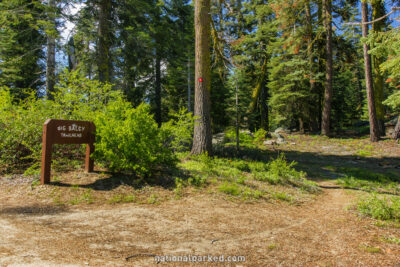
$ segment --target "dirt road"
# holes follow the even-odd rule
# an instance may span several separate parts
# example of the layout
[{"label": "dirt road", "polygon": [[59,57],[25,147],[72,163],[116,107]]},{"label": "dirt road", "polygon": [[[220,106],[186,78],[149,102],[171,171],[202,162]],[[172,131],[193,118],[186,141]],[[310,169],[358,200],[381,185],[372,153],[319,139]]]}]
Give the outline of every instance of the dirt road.
[{"label": "dirt road", "polygon": [[[219,265],[244,266],[400,266],[400,245],[383,242],[382,238],[390,236],[399,236],[400,229],[377,228],[369,219],[360,217],[346,208],[354,199],[354,195],[342,189],[324,189],[323,193],[310,202],[299,206],[290,205],[285,203],[243,203],[226,200],[219,196],[200,194],[192,197],[169,201],[159,205],[127,204],[107,205],[59,206],[16,202],[11,198],[0,197],[0,266],[149,266],[156,265],[155,258],[146,254],[165,255],[181,255],[246,256],[246,263],[225,263]],[[169,266],[182,266],[182,263],[169,263]],[[204,262],[192,265],[204,266]],[[136,256],[126,260],[131,254]]]}]

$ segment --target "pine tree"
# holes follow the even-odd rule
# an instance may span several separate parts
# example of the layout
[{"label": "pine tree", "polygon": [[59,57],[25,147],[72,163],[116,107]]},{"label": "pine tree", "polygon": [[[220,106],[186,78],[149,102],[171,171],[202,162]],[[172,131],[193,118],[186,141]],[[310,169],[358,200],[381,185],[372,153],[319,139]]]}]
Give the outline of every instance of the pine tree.
[{"label": "pine tree", "polygon": [[[379,130],[376,116],[376,112],[374,102],[374,93],[372,80],[371,63],[371,59],[368,53],[369,49],[368,43],[363,43],[365,71],[366,86],[368,102],[369,117],[370,125],[370,141],[374,142],[378,141],[379,137]],[[366,38],[368,37],[368,6],[367,2],[361,2],[362,20],[362,27],[363,37]]]},{"label": "pine tree", "polygon": [[195,0],[195,30],[196,42],[195,46],[196,58],[195,67],[196,65],[195,76],[195,102],[194,115],[197,117],[194,129],[193,144],[191,154],[201,154],[206,152],[210,155],[212,155],[212,134],[211,129],[210,106],[211,64],[210,66],[210,37],[211,31],[210,26],[211,22],[210,7],[210,0]]},{"label": "pine tree", "polygon": [[30,88],[40,94],[39,90],[42,85],[43,69],[45,68],[41,62],[44,56],[43,49],[45,43],[45,39],[43,35],[44,28],[41,21],[45,21],[46,14],[44,5],[37,1],[25,0],[0,1],[0,23],[1,27],[0,34],[0,85],[6,86],[10,87],[12,93],[17,99],[26,97],[25,89]]},{"label": "pine tree", "polygon": [[[379,135],[384,137],[385,133],[384,117],[385,113],[383,104],[384,98],[384,78],[382,72],[381,74],[380,66],[385,60],[385,58],[381,56],[372,56],[371,58],[373,74],[373,78],[374,100],[378,125],[379,129]],[[372,10],[372,21],[380,18],[386,14],[385,9],[384,2],[380,0],[372,0],[371,4]],[[375,35],[378,33],[383,31],[386,27],[386,23],[385,19],[380,19],[382,20],[377,21],[372,24],[372,34]],[[373,44],[374,47],[377,44]]]},{"label": "pine tree", "polygon": [[48,10],[47,14],[48,18],[51,28],[47,32],[47,45],[46,68],[46,92],[48,99],[52,99],[53,97],[55,82],[56,54],[55,56],[56,50],[56,37],[57,33],[56,26],[56,0],[49,0],[48,5]]},{"label": "pine tree", "polygon": [[332,42],[332,0],[323,0],[324,24],[325,29],[326,33],[326,75],[324,101],[322,116],[321,134],[328,136],[330,135],[331,119],[331,112],[332,92],[333,70],[333,65]]}]

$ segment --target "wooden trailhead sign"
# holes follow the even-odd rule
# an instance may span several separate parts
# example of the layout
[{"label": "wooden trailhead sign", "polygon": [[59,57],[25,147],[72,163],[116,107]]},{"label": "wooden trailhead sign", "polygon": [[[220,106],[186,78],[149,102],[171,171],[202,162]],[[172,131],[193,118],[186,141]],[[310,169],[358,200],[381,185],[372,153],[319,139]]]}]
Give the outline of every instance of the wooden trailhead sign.
[{"label": "wooden trailhead sign", "polygon": [[41,172],[41,184],[45,184],[50,182],[51,164],[52,144],[87,144],[86,150],[85,169],[86,172],[93,172],[94,161],[89,156],[94,152],[95,130],[95,126],[93,122],[85,121],[59,120],[49,119],[44,123],[43,130],[42,159]]}]

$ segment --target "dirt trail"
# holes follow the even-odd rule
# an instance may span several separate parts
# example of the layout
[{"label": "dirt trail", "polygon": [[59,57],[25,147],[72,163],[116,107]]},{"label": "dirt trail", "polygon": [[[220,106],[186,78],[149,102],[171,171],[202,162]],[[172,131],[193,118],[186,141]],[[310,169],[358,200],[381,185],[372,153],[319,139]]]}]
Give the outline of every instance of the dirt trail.
[{"label": "dirt trail", "polygon": [[[153,205],[124,204],[95,206],[91,205],[69,208],[63,208],[38,204],[31,205],[13,204],[11,199],[0,198],[0,266],[149,266],[156,265],[154,258],[139,255],[126,261],[126,257],[137,254],[178,255],[244,255],[247,262],[231,266],[400,266],[400,245],[382,242],[381,238],[385,236],[399,236],[400,229],[385,229],[374,226],[371,220],[359,217],[345,208],[354,201],[354,196],[343,189],[324,189],[323,193],[317,196],[315,200],[300,206],[290,205],[283,203],[237,203],[225,200],[218,196],[203,194]],[[366,251],[366,247],[380,247],[379,254]],[[182,263],[170,264],[168,266],[182,266]]]}]

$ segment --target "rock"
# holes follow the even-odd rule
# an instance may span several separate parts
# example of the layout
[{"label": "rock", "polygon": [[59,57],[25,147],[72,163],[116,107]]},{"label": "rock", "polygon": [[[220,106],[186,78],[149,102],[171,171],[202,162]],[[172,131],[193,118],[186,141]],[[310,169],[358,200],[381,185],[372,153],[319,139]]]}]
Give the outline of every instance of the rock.
[{"label": "rock", "polygon": [[223,143],[223,142],[225,138],[225,134],[223,131],[222,133],[214,134],[212,140],[212,144],[218,144]]},{"label": "rock", "polygon": [[281,134],[277,133],[273,132],[275,133],[271,133],[271,136],[276,139],[281,139],[279,138],[284,139],[284,138]]},{"label": "rock", "polygon": [[280,127],[279,127],[273,132],[277,134],[280,133],[290,133],[290,130],[286,128]]},{"label": "rock", "polygon": [[282,137],[280,138],[279,138],[276,140],[277,144],[286,144],[286,142],[284,138]]},{"label": "rock", "polygon": [[265,145],[275,145],[278,143],[274,140],[267,140],[262,143]]}]

